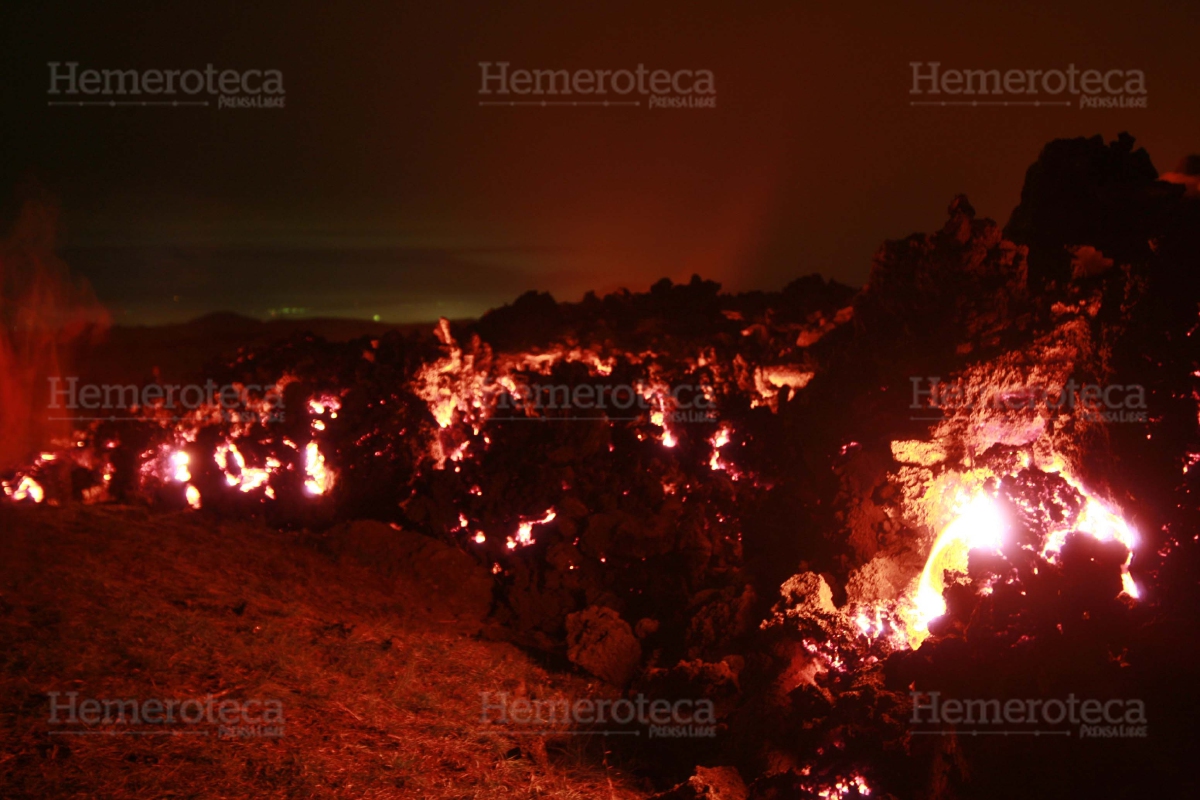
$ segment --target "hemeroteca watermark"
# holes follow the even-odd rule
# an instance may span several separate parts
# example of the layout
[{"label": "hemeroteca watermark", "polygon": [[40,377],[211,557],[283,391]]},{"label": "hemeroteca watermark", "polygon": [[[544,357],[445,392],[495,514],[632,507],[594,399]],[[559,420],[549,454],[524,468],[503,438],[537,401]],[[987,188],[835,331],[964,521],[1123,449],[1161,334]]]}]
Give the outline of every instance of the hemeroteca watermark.
[{"label": "hemeroteca watermark", "polygon": [[496,421],[524,419],[531,420],[543,419],[592,421],[601,416],[610,421],[631,421],[649,418],[657,424],[664,422],[712,422],[717,419],[716,404],[711,386],[700,384],[653,385],[642,381],[632,382],[531,383],[506,377],[499,385],[500,389],[494,403],[495,410],[520,410],[529,416],[518,417],[495,417]]},{"label": "hemeroteca watermark", "polygon": [[1079,69],[1072,62],[1063,69],[1016,69],[942,68],[941,62],[915,62],[909,62],[912,81],[909,95],[922,97],[910,101],[910,106],[1015,106],[1101,108],[1148,108],[1145,73],[1139,69]]},{"label": "hemeroteca watermark", "polygon": [[640,736],[644,730],[650,738],[714,738],[717,732],[715,706],[711,699],[652,699],[640,694],[631,699],[583,698],[574,700],[561,697],[538,699],[512,695],[506,692],[481,692],[481,723],[491,726],[503,726],[502,731],[488,730],[509,735],[616,735]]},{"label": "hemeroteca watermark", "polygon": [[[1132,422],[1143,423],[1149,421],[1145,388],[1139,384],[1101,384],[1078,382],[1073,378],[1061,385],[1020,385],[979,387],[962,380],[944,381],[938,376],[911,376],[912,395],[909,407],[914,413],[913,419],[938,419],[957,412],[983,409],[996,413],[1044,410],[1051,413],[1063,412],[1076,413],[1083,420],[1094,422]],[[920,416],[921,413],[943,415],[938,417]]]},{"label": "hemeroteca watermark", "polygon": [[[205,383],[175,384],[111,384],[81,383],[79,376],[59,377],[48,377],[49,391],[48,409],[52,411],[76,412],[74,416],[50,417],[54,419],[120,421],[126,419],[111,413],[117,411],[133,413],[151,410],[179,415],[200,411],[213,411],[227,421],[239,422],[258,421],[282,422],[284,399],[278,384],[266,385],[234,383],[218,384],[209,378]],[[262,413],[250,410],[260,406]]]},{"label": "hemeroteca watermark", "polygon": [[639,63],[635,69],[510,69],[510,62],[480,61],[480,106],[599,107],[644,106],[649,109],[716,109],[716,86],[714,72],[706,69],[650,69]]},{"label": "hemeroteca watermark", "polygon": [[49,70],[48,106],[103,107],[170,107],[211,106],[214,98],[218,109],[284,109],[285,91],[282,72],[277,69],[218,69],[211,63],[200,69],[80,68],[80,61],[46,62]]},{"label": "hemeroteca watermark", "polygon": [[189,735],[207,736],[215,733],[219,738],[275,738],[283,736],[285,722],[282,703],[276,699],[255,699],[243,700],[206,695],[202,698],[125,698],[121,699],[81,698],[79,692],[55,692],[48,692],[50,735],[96,735],[121,736]]},{"label": "hemeroteca watermark", "polygon": [[910,722],[915,725],[953,726],[930,729],[913,729],[910,733],[940,735],[952,733],[961,736],[995,735],[1070,736],[1076,732],[1080,738],[1145,738],[1148,734],[1145,704],[1141,699],[1107,698],[1078,698],[1072,692],[1065,699],[1053,698],[964,699],[943,697],[939,691],[923,692],[912,691],[913,710]]}]

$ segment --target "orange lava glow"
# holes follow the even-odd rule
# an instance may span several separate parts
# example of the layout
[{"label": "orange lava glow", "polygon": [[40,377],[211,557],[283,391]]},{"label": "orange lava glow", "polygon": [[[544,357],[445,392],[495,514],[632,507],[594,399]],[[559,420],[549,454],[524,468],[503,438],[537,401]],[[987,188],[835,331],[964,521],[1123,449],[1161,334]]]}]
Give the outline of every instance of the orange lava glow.
[{"label": "orange lava glow", "polygon": [[178,451],[172,456],[173,472],[173,476],[175,480],[181,483],[187,483],[192,479],[188,467],[190,459],[187,453],[182,451]]},{"label": "orange lava glow", "polygon": [[5,493],[11,497],[11,499],[18,502],[26,500],[31,500],[36,503],[42,503],[44,499],[44,491],[41,485],[36,481],[28,476],[24,476],[20,480],[14,490],[5,482],[4,487]]},{"label": "orange lava glow", "polygon": [[915,649],[928,635],[928,622],[944,614],[947,608],[943,598],[945,571],[966,572],[969,552],[976,549],[997,550],[1001,544],[1005,526],[993,499],[985,494],[981,493],[969,499],[960,495],[958,516],[937,538],[919,579],[910,619],[909,640]]},{"label": "orange lava glow", "polygon": [[305,481],[305,489],[309,494],[318,495],[326,494],[334,485],[334,474],[325,467],[325,457],[321,454],[317,442],[309,442],[305,449],[305,470],[307,477]]},{"label": "orange lava glow", "polygon": [[527,546],[533,544],[534,540],[532,535],[534,526],[537,525],[545,524],[555,519],[557,515],[554,509],[549,509],[541,518],[531,519],[522,519],[519,524],[515,537],[510,537],[507,541],[506,546],[510,549],[514,549],[518,546]]},{"label": "orange lava glow", "polygon": [[[929,623],[947,612],[943,595],[946,585],[946,573],[967,573],[969,555],[973,550],[999,551],[1008,533],[1008,525],[994,498],[981,488],[985,477],[999,477],[989,469],[983,468],[971,471],[969,480],[964,479],[944,517],[951,519],[934,541],[914,589],[900,601],[900,615],[906,627],[908,645],[916,650],[929,634]],[[1110,505],[1097,497],[1066,472],[1064,461],[1057,456],[1041,471],[1061,476],[1082,499],[1082,506],[1077,516],[1063,519],[1044,531],[1039,556],[1054,564],[1069,534],[1085,534],[1099,541],[1115,541],[1123,544],[1128,553],[1122,567],[1122,594],[1136,600],[1141,595],[1129,571],[1137,541],[1136,532]],[[1026,469],[1033,460],[1027,454],[1019,463]],[[987,594],[987,587],[980,587],[981,593]]]}]

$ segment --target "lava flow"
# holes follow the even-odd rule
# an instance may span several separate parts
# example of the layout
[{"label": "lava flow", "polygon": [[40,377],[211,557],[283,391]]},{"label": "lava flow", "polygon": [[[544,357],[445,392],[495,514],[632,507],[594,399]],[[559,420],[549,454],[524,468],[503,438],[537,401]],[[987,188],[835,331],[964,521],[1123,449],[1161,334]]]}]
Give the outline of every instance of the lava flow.
[{"label": "lava flow", "polygon": [[[183,412],[155,403],[86,423],[3,477],[6,501],[20,504],[132,503],[213,518],[258,517],[277,527],[321,532],[354,520],[378,520],[462,551],[491,588],[490,633],[563,659],[617,688],[654,698],[712,698],[718,710],[717,743],[692,761],[735,759],[761,797],[933,796],[973,768],[994,773],[1008,763],[998,745],[916,735],[909,720],[922,690],[991,698],[1017,692],[1153,693],[1152,670],[1162,668],[1167,620],[1184,628],[1197,565],[1196,453],[1200,453],[1200,322],[1190,270],[1199,254],[1196,202],[1144,170],[1130,140],[1078,140],[1050,148],[1007,229],[979,218],[964,197],[954,199],[942,230],[884,245],[861,292],[810,276],[773,293],[726,294],[702,279],[562,304],[533,292],[468,324],[441,320],[431,333],[393,333],[337,344],[306,336],[241,351],[205,375],[232,392]],[[1134,184],[1104,193],[1106,214],[1051,202],[1047,180],[1103,184],[1111,171]],[[670,767],[693,757],[655,740],[647,746]],[[1123,215],[1139,222],[1123,232],[1094,221]]]}]

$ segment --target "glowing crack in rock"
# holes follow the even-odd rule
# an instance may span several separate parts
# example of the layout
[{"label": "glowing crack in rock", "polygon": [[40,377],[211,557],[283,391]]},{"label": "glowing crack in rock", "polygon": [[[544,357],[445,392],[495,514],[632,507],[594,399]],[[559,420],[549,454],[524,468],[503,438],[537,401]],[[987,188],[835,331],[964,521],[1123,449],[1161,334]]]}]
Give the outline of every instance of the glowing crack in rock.
[{"label": "glowing crack in rock", "polygon": [[663,429],[660,441],[666,448],[673,448],[677,445],[678,441],[676,437],[666,424],[665,416],[665,412],[661,407],[651,411],[650,416],[650,423]]},{"label": "glowing crack in rock", "polygon": [[225,474],[226,484],[245,493],[265,485],[273,472],[282,465],[276,458],[268,458],[266,469],[247,466],[244,458],[235,444],[222,444],[217,446],[214,458],[217,464]]},{"label": "glowing crack in rock", "polygon": [[533,519],[522,519],[519,524],[515,538],[511,537],[507,540],[506,545],[509,550],[514,549],[518,546],[526,546],[533,544],[534,540],[532,534],[534,526],[548,523],[556,518],[556,513],[554,509],[549,509],[541,518]]},{"label": "glowing crack in rock", "polygon": [[710,456],[709,465],[712,470],[724,470],[726,466],[721,460],[719,449],[729,443],[730,439],[730,428],[727,424],[723,424],[710,440],[713,450]]}]

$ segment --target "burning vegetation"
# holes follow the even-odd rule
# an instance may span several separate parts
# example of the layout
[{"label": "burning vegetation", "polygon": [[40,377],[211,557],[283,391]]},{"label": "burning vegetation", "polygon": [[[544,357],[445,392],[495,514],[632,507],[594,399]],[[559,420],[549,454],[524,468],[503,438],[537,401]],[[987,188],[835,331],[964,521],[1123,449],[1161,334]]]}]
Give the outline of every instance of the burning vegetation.
[{"label": "burning vegetation", "polygon": [[[123,408],[80,428],[5,479],[4,494],[20,503],[141,503],[227,518],[258,516],[277,526],[321,531],[346,520],[373,518],[468,553],[493,586],[487,634],[569,661],[619,688],[661,698],[710,697],[719,713],[714,741],[649,743],[624,755],[682,797],[702,796],[717,767],[737,767],[752,797],[1004,796],[1011,759],[1019,758],[1046,795],[1130,786],[1149,763],[1181,786],[1188,779],[1165,765],[1180,752],[1174,710],[1195,702],[1194,681],[1199,526],[1193,487],[1200,450],[1200,278],[1200,205],[1179,185],[1159,181],[1147,155],[1124,137],[1052,142],[1029,171],[1021,203],[1003,230],[956,197],[942,230],[883,245],[861,292],[810,276],[773,293],[722,294],[714,282],[658,283],[646,294],[617,293],[568,305],[532,292],[468,325],[440,321],[433,336],[393,334],[338,344],[307,337],[241,352],[205,375],[231,391],[180,412],[160,403]],[[1145,699],[1156,739],[1126,741],[1123,759],[1076,741],[1034,751],[958,729],[917,736],[911,716],[922,691],[977,697],[1031,697],[1069,692]]]}]

